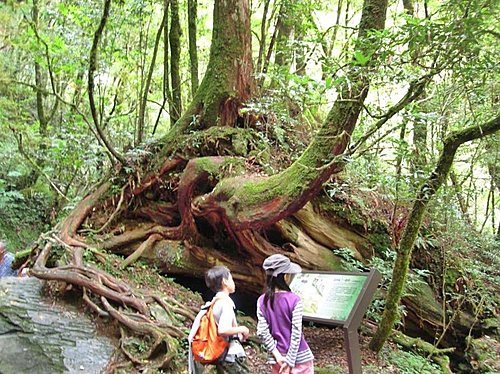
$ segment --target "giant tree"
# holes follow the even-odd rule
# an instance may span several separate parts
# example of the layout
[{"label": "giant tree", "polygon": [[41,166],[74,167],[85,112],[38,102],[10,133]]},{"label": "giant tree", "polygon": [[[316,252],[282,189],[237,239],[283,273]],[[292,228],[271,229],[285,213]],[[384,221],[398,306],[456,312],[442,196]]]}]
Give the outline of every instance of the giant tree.
[{"label": "giant tree", "polygon": [[[117,158],[120,164],[92,192],[88,194],[52,232],[43,236],[37,249],[33,273],[36,277],[67,282],[82,288],[84,301],[98,314],[116,319],[132,333],[152,337],[149,348],[140,355],[122,347],[130,359],[138,365],[168,368],[178,348],[177,338],[184,336],[176,316],[166,323],[156,319],[152,309],[158,306],[171,316],[180,315],[192,317],[190,312],[170,298],[133,289],[122,281],[86,262],[87,257],[103,258],[105,250],[127,256],[120,266],[125,268],[140,257],[152,259],[163,271],[200,277],[204,270],[217,263],[228,264],[237,280],[249,291],[258,292],[263,276],[260,270],[261,260],[271,253],[284,252],[305,267],[328,270],[341,269],[340,260],[331,249],[348,247],[356,258],[365,262],[376,251],[362,231],[352,232],[328,217],[321,191],[325,183],[342,170],[347,159],[346,150],[365,106],[372,74],[377,71],[387,7],[387,0],[365,0],[356,40],[352,45],[354,56],[346,67],[337,87],[338,96],[307,148],[292,162],[271,169],[266,165],[277,150],[259,139],[259,130],[272,125],[271,114],[253,112],[251,104],[255,97],[251,43],[249,2],[245,0],[215,0],[213,30],[208,67],[191,103],[175,122],[167,134],[157,141],[144,144]],[[429,73],[411,82],[401,100],[377,118],[374,132],[420,94],[437,70],[430,69]],[[172,56],[180,51],[172,45],[178,41],[178,9],[173,9],[170,29]],[[59,251],[69,254],[65,263],[53,267],[51,260]],[[101,26],[98,27],[91,55],[97,52]],[[180,84],[177,76],[172,75],[172,89]],[[164,80],[168,89],[169,72],[165,70]],[[89,79],[95,70],[91,59]],[[163,29],[165,44],[168,26]]]},{"label": "giant tree", "polygon": [[[141,358],[127,352],[137,362],[149,361],[151,366],[167,367],[175,355],[177,344],[174,338],[183,335],[173,321],[169,326],[151,317],[150,305],[156,303],[169,312],[181,312],[175,302],[155,295],[142,295],[114,277],[85,263],[83,254],[89,251],[97,256],[105,249],[131,255],[121,264],[125,266],[148,250],[167,252],[177,251],[181,260],[163,264],[164,271],[197,274],[217,262],[229,264],[238,281],[245,281],[248,289],[258,290],[262,275],[258,268],[265,255],[284,250],[267,238],[266,232],[274,231],[286,241],[292,241],[297,244],[287,248],[290,256],[304,265],[325,269],[335,268],[338,261],[327,247],[308,239],[317,227],[312,218],[316,213],[309,208],[297,214],[321,189],[324,182],[343,167],[342,154],[346,148],[368,92],[370,63],[361,68],[355,64],[348,73],[350,84],[341,88],[341,99],[335,102],[319,132],[300,158],[276,175],[267,175],[257,162],[252,162],[251,152],[257,150],[254,131],[258,118],[242,108],[252,97],[254,87],[248,0],[215,1],[212,41],[208,68],[191,104],[165,137],[144,150],[148,157],[120,159],[123,165],[112,182],[106,180],[78,204],[54,232],[46,236],[33,268],[33,274],[39,278],[63,281],[82,287],[84,299],[90,307],[100,315],[114,317],[135,333],[154,337],[150,348]],[[365,0],[356,49],[367,57],[375,54],[378,43],[370,31],[384,29],[387,4],[386,0]],[[62,247],[72,254],[66,265],[48,267],[47,262],[55,247]],[[284,219],[296,213],[299,224]],[[160,346],[166,353],[159,358],[156,354]],[[91,238],[84,235],[89,230],[94,233]],[[326,237],[322,241],[329,242],[335,239]],[[117,308],[116,303],[130,312]],[[116,231],[117,225],[126,229]],[[95,37],[92,53],[96,50]]]}]

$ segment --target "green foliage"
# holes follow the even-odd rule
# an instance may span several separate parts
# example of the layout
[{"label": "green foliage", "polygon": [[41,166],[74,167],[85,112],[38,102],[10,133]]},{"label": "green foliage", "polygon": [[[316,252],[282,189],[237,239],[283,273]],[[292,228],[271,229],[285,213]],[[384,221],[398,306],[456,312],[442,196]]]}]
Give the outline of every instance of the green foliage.
[{"label": "green foliage", "polygon": [[[386,291],[392,279],[392,275],[396,253],[388,249],[380,254],[380,257],[373,257],[367,266],[355,258],[354,258],[351,250],[347,248],[340,248],[333,251],[335,255],[340,256],[342,267],[345,271],[356,272],[368,271],[372,268],[376,269],[381,273],[382,277],[379,286],[379,291],[375,294],[366,314],[367,318],[379,322],[385,306],[384,294],[381,290]],[[407,296],[419,291],[419,286],[425,284],[427,278],[430,274],[429,270],[413,269],[408,275],[403,296]],[[400,304],[400,315],[406,315],[404,306]]]},{"label": "green foliage", "polygon": [[46,212],[39,208],[47,205],[43,195],[39,193],[26,196],[8,186],[5,180],[0,179],[0,240],[7,241],[7,247],[10,251],[15,252],[24,249],[33,241],[37,239],[39,233],[47,229],[47,221],[45,217]]},{"label": "green foliage", "polygon": [[[449,305],[462,305],[463,309],[469,310],[477,320],[483,320],[488,330],[498,329],[497,308],[500,299],[497,288],[500,281],[500,275],[498,271],[500,264],[499,256],[500,252],[500,245],[498,241],[489,237],[470,236],[460,241],[462,253],[449,256],[447,266],[443,272],[444,282],[444,291]],[[445,249],[450,252],[450,247]]]},{"label": "green foliage", "polygon": [[343,367],[334,365],[327,365],[329,366],[321,367],[315,367],[315,373],[322,374],[341,374],[345,372]]},{"label": "green foliage", "polygon": [[411,352],[401,351],[390,351],[387,355],[386,360],[397,368],[397,372],[403,374],[419,374],[423,373],[430,374],[438,374],[443,373],[438,366],[430,362],[425,358],[417,354]]}]

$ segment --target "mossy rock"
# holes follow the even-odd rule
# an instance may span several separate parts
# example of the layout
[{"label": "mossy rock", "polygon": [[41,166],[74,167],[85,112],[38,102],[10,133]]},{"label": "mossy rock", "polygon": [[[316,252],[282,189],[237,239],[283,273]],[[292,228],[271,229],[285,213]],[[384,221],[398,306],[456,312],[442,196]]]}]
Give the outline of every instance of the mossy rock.
[{"label": "mossy rock", "polygon": [[43,291],[42,282],[35,278],[4,277],[0,279],[0,372],[5,374],[24,373],[42,374],[49,373],[93,373],[102,372],[108,364],[115,349],[114,342],[109,338],[101,334],[93,321],[79,310],[79,306],[65,301],[55,305],[51,300],[47,300]]},{"label": "mossy rock", "polygon": [[472,367],[479,373],[500,373],[500,360],[498,360],[498,353],[500,350],[500,342],[492,337],[485,335],[484,337],[469,340],[469,350],[467,354],[469,356]]}]

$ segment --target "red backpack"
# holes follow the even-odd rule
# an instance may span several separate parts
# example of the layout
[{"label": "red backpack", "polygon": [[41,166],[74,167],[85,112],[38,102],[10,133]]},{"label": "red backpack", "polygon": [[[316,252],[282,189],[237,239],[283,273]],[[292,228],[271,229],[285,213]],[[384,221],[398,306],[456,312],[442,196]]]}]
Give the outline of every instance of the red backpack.
[{"label": "red backpack", "polygon": [[227,351],[229,344],[227,340],[222,336],[218,336],[218,327],[213,312],[213,308],[217,300],[214,300],[209,306],[207,312],[200,318],[200,324],[191,344],[192,353],[195,360],[203,364],[213,364],[223,357]]}]

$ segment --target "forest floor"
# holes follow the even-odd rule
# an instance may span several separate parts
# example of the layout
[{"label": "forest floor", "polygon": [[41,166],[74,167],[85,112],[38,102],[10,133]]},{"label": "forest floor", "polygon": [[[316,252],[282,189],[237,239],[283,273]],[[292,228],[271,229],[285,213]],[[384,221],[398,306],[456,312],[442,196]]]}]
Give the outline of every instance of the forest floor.
[{"label": "forest floor", "polygon": [[[204,302],[201,295],[186,288],[171,279],[159,274],[157,269],[151,268],[143,262],[134,263],[125,270],[117,270],[119,258],[114,256],[109,256],[112,260],[104,269],[125,280],[133,287],[147,291],[153,290],[172,297],[197,311]],[[339,374],[348,373],[348,366],[342,329],[325,326],[311,326],[306,323],[303,328],[306,339],[315,357],[315,374]],[[363,373],[373,374],[377,373],[441,373],[421,356],[413,365],[417,370],[408,370],[408,361],[415,361],[415,355],[405,356],[406,352],[399,350],[397,346],[390,342],[385,345],[380,355],[376,354],[367,347],[371,337],[361,334],[360,339],[361,358]],[[256,342],[255,335],[256,321],[254,317],[238,315],[239,322],[248,326],[253,336],[250,341],[244,344],[248,359],[251,374],[270,373],[270,368],[266,363],[266,354]],[[97,330],[109,337],[116,339],[117,325],[96,317]],[[185,369],[179,369],[176,373],[187,373],[187,361]],[[185,327],[187,332],[190,327],[190,322],[186,321]],[[58,292],[50,292],[54,298]],[[84,303],[80,300],[83,309]],[[213,370],[205,370],[209,373]]]},{"label": "forest floor", "polygon": [[[306,323],[303,328],[305,337],[315,357],[315,374],[339,374],[348,373],[348,365],[342,329],[328,326],[319,326]],[[424,358],[415,360],[415,356],[405,356],[406,352],[401,351],[396,345],[391,342],[386,343],[381,353],[377,355],[367,347],[371,337],[360,334],[361,363],[364,373],[372,374],[387,373],[441,373]],[[201,295],[182,286],[172,280],[156,274],[145,275],[150,272],[142,272],[141,277],[145,276],[150,278],[161,277],[163,282],[154,281],[155,288],[165,294],[182,301],[188,306],[198,309],[203,302]],[[254,342],[248,342],[244,344],[248,359],[251,374],[270,373],[270,368],[266,361],[266,353]],[[254,316],[238,316],[239,323],[247,325],[252,334],[255,338],[256,321]],[[137,282],[137,279],[131,279],[132,283],[139,283],[139,287],[143,286],[149,282]],[[414,372],[407,366],[413,364],[407,361],[413,361]],[[133,270],[130,274],[137,274]]]},{"label": "forest floor", "polygon": [[[310,327],[304,326],[304,332],[305,338],[314,354],[315,358],[315,367],[316,373],[324,374],[329,373],[335,374],[348,373],[348,365],[344,342],[343,334],[341,328],[317,327]],[[386,362],[384,358],[380,358],[372,351],[368,347],[369,337],[364,336],[360,336],[361,360],[364,373],[398,373],[397,368],[393,365]],[[254,347],[250,347],[246,349],[249,358],[251,369],[251,373],[270,373],[269,366],[265,363],[266,355]]]}]

